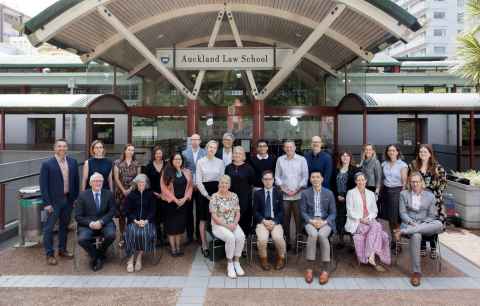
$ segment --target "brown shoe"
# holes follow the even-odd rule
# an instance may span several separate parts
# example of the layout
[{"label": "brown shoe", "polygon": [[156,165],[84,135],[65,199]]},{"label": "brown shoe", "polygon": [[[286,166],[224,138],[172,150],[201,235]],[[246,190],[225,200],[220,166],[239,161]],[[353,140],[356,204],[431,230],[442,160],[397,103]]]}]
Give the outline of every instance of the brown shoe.
[{"label": "brown shoe", "polygon": [[417,272],[414,272],[411,277],[410,283],[411,281],[412,286],[416,287],[420,285],[421,281],[421,274]]},{"label": "brown shoe", "polygon": [[268,262],[268,258],[266,257],[260,257],[260,264],[263,270],[268,271],[271,269],[271,265]]},{"label": "brown shoe", "polygon": [[324,285],[328,282],[329,278],[329,273],[325,271],[323,271],[320,273],[319,280],[320,285]]},{"label": "brown shoe", "polygon": [[284,268],[285,266],[285,258],[282,256],[277,256],[276,260],[275,269],[276,270],[280,270]]},{"label": "brown shoe", "polygon": [[47,256],[47,259],[46,260],[48,265],[56,265],[58,264],[57,259],[53,256]]},{"label": "brown shoe", "polygon": [[305,272],[305,281],[310,284],[311,282],[312,284],[313,278],[313,270],[311,269],[307,269]]},{"label": "brown shoe", "polygon": [[66,259],[73,259],[74,255],[72,252],[64,251],[59,251],[58,254],[59,257],[62,257]]},{"label": "brown shoe", "polygon": [[397,241],[397,242],[401,240],[401,234],[400,229],[395,229],[393,232],[393,236],[395,241]]}]

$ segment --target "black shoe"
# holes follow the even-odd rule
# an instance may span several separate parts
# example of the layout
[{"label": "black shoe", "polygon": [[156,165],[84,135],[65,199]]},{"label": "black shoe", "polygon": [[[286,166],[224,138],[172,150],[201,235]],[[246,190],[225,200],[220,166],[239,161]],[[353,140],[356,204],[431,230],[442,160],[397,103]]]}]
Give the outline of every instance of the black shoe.
[{"label": "black shoe", "polygon": [[102,269],[103,267],[103,260],[101,258],[97,258],[95,261],[95,263],[93,269],[94,271],[98,271]]},{"label": "black shoe", "polygon": [[178,252],[175,250],[171,250],[170,253],[172,257],[177,257],[178,256]]},{"label": "black shoe", "polygon": [[245,258],[246,256],[247,258],[247,252],[244,250],[243,249],[241,256]]},{"label": "black shoe", "polygon": [[338,249],[343,249],[345,246],[344,242],[341,242],[337,244],[336,247]]},{"label": "black shoe", "polygon": [[202,253],[205,258],[208,258],[209,256],[209,250],[207,249],[203,249],[202,247]]},{"label": "black shoe", "polygon": [[94,271],[96,271],[96,259],[94,258],[90,260],[90,264],[89,264],[91,269]]}]

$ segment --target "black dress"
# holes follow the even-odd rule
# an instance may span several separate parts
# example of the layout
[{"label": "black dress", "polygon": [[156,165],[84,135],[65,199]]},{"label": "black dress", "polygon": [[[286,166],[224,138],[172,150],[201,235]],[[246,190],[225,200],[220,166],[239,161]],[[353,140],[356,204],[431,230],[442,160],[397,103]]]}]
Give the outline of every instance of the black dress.
[{"label": "black dress", "polygon": [[[167,235],[175,235],[184,234],[186,227],[186,208],[185,204],[180,207],[175,203],[165,203],[165,230]],[[187,186],[187,180],[182,172],[181,177],[176,177],[173,181],[174,194],[177,199],[180,199],[184,197]]]},{"label": "black dress", "polygon": [[251,232],[253,219],[252,221],[252,187],[254,183],[255,179],[255,173],[253,169],[249,164],[245,163],[239,166],[237,166],[232,163],[226,167],[225,174],[229,175],[231,179],[231,184],[230,191],[236,193],[239,199],[240,211],[240,217],[239,224],[246,236]]},{"label": "black dress", "polygon": [[[152,160],[145,168],[145,172],[150,182],[150,190],[156,193],[161,194],[160,182],[162,171],[158,172],[153,163]],[[161,229],[160,224],[164,222],[165,208],[165,202],[155,196],[154,196],[156,204],[156,209],[155,222],[157,225],[157,237],[161,237],[160,233]]]},{"label": "black dress", "polygon": [[346,201],[341,202],[338,200],[338,196],[342,196],[346,199],[347,192],[355,187],[354,175],[361,170],[355,166],[350,166],[347,172],[343,173],[338,168],[333,177],[334,181],[332,182],[331,186],[333,186],[332,190],[335,196],[337,213],[336,216],[336,220],[337,232],[341,234],[346,233],[344,228],[346,223],[347,217]]},{"label": "black dress", "polygon": [[[90,178],[93,173],[97,172],[101,174],[103,174],[102,175],[104,179],[102,188],[105,189],[110,190],[109,182],[108,179],[111,173],[113,165],[113,163],[110,159],[104,158],[97,158],[91,157],[93,158],[88,159],[88,178]],[[90,184],[87,183],[86,189],[90,189],[91,188]]]}]

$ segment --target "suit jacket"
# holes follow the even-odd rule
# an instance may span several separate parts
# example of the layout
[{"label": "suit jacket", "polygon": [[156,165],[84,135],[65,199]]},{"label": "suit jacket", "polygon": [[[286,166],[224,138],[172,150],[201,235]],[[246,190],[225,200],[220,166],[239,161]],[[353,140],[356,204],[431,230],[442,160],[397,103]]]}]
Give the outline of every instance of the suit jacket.
[{"label": "suit jacket", "polygon": [[196,172],[196,164],[198,160],[207,155],[207,153],[205,149],[201,148],[198,149],[197,158],[197,160],[194,160],[193,149],[190,147],[183,151],[182,150],[182,154],[185,160],[185,168],[189,169],[194,175]]},{"label": "suit jacket", "polygon": [[425,190],[420,194],[421,200],[421,206],[417,209],[412,206],[412,191],[405,190],[400,193],[400,200],[399,207],[400,215],[402,222],[406,223],[411,222],[427,222],[435,220],[438,218],[436,206],[435,207],[436,201],[435,196],[430,192]]},{"label": "suit jacket", "polygon": [[[354,234],[356,231],[361,219],[363,218],[363,204],[360,192],[356,187],[347,192],[346,200],[347,214],[347,220],[345,226],[345,230],[350,233]],[[378,212],[375,193],[367,189],[366,188],[365,193],[366,201],[368,213],[369,213],[368,218],[372,220],[376,219]]]},{"label": "suit jacket", "polygon": [[[321,219],[326,220],[332,231],[336,230],[335,220],[336,218],[336,204],[333,192],[323,186],[321,189],[320,202],[321,210],[322,212]],[[314,198],[315,192],[312,186],[301,192],[300,207],[300,212],[303,219],[305,223],[311,222],[309,221],[314,218],[315,210],[315,203]]]},{"label": "suit jacket", "polygon": [[[283,193],[274,187],[271,195],[272,199],[273,208],[274,216],[273,221],[277,224],[282,224],[284,216],[283,207]],[[263,188],[258,190],[254,194],[254,200],[255,218],[257,224],[261,223],[265,218],[265,210],[266,206],[265,199],[265,189]]]},{"label": "suit jacket", "polygon": [[114,216],[116,212],[116,208],[114,198],[112,192],[106,189],[101,189],[101,204],[99,212],[97,212],[96,204],[95,202],[93,193],[91,189],[81,192],[75,204],[75,219],[79,226],[89,227],[90,222],[99,220],[105,225],[112,222]]},{"label": "suit jacket", "polygon": [[[54,206],[62,203],[64,199],[64,191],[63,187],[64,185],[63,178],[59,164],[54,156],[42,163],[40,174],[40,188],[44,205],[45,206],[51,205]],[[68,200],[71,204],[77,197],[79,192],[79,180],[78,165],[76,160],[66,155],[66,159],[69,170],[69,189]]]}]

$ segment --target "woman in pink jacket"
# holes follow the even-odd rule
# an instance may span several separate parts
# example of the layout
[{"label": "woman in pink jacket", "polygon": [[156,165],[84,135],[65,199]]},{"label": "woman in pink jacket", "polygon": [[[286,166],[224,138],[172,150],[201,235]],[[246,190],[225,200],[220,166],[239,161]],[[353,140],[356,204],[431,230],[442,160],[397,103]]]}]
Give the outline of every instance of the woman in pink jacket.
[{"label": "woman in pink jacket", "polygon": [[188,169],[184,168],[184,161],[182,155],[179,153],[175,153],[171,158],[163,173],[161,180],[161,189],[163,201],[167,201],[165,211],[165,231],[168,236],[171,249],[171,255],[174,257],[181,256],[184,254],[181,248],[181,239],[186,227],[186,205],[191,199],[193,189],[191,172]]}]

